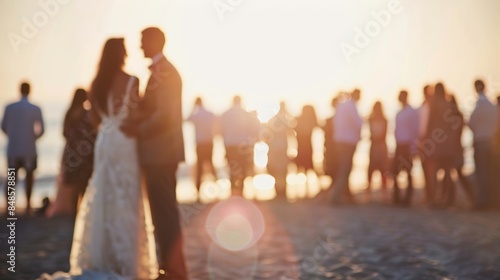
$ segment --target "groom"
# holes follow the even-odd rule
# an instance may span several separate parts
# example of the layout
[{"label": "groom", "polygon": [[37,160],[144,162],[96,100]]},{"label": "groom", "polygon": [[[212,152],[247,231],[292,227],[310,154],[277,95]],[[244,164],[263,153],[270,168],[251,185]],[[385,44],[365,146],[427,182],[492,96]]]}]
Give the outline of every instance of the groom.
[{"label": "groom", "polygon": [[136,122],[127,124],[121,127],[122,131],[129,136],[138,138],[138,148],[139,160],[142,167],[146,182],[157,244],[158,244],[160,275],[157,279],[172,279],[179,280],[188,279],[183,252],[183,245],[179,214],[176,198],[176,171],[179,162],[184,161],[184,147],[182,129],[182,121],[181,100],[182,84],[180,76],[176,69],[165,57],[162,52],[165,44],[165,35],[161,30],[155,27],[151,27],[142,31],[142,47],[145,57],[152,59],[151,74],[143,99],[139,103],[139,117]]}]

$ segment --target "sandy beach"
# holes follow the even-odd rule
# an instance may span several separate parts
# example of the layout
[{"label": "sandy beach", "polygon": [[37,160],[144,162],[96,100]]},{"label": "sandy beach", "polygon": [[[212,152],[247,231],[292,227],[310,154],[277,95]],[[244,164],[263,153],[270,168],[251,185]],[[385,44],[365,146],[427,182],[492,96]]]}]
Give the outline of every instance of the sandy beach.
[{"label": "sandy beach", "polygon": [[[181,204],[184,226],[186,258],[188,262],[191,279],[441,279],[500,279],[500,221],[498,212],[473,212],[459,208],[447,210],[432,210],[420,205],[410,208],[398,208],[378,203],[372,203],[354,206],[333,207],[315,200],[304,200],[292,204],[278,201],[262,201],[239,203],[243,207],[251,207],[257,216],[263,218],[262,223],[249,217],[250,236],[244,223],[236,222],[225,226],[215,225],[215,240],[209,221],[224,214],[224,204]],[[45,272],[67,271],[73,226],[72,218],[64,217],[48,219],[39,217],[20,217],[17,226],[17,261],[15,274],[6,270],[6,228],[2,227],[0,279],[35,279]]]}]

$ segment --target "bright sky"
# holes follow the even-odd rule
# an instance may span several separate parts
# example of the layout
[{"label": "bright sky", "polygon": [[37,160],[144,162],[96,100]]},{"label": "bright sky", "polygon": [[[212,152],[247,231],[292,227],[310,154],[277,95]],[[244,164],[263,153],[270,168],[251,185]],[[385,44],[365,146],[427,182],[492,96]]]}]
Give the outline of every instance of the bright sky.
[{"label": "bright sky", "polygon": [[[376,99],[382,99],[389,106],[394,107],[398,90],[402,87],[409,89],[413,103],[417,105],[421,99],[421,89],[424,83],[441,81],[464,102],[474,100],[472,82],[477,77],[484,77],[492,90],[491,97],[500,92],[500,35],[500,1],[492,0],[473,1],[469,0],[373,0],[361,1],[339,0],[211,0],[156,1],[46,0],[36,1],[2,0],[0,4],[0,50],[2,65],[0,69],[0,104],[17,99],[19,82],[24,79],[32,82],[34,102],[42,105],[55,102],[66,105],[77,86],[87,87],[93,78],[102,47],[107,38],[115,36],[125,37],[129,56],[126,68],[129,72],[140,77],[143,86],[148,75],[147,67],[150,62],[143,57],[140,48],[140,31],[145,27],[155,25],[161,27],[167,35],[166,55],[180,71],[184,84],[184,115],[189,114],[195,95],[203,96],[208,107],[220,113],[230,104],[231,96],[239,92],[250,107],[264,107],[283,99],[287,101],[291,110],[296,113],[305,102],[316,105],[320,115],[325,116],[330,112],[329,101],[335,92],[360,87],[363,91],[362,107],[365,113]],[[357,48],[354,38],[357,29],[373,31],[369,44],[362,46],[347,59],[341,47],[348,44]],[[374,14],[389,7],[398,7],[388,20],[386,16],[384,26],[374,24]],[[49,3],[51,13],[47,16],[42,3]],[[26,20],[34,24],[35,30],[27,28]],[[20,42],[15,47],[12,42],[15,35]]]}]

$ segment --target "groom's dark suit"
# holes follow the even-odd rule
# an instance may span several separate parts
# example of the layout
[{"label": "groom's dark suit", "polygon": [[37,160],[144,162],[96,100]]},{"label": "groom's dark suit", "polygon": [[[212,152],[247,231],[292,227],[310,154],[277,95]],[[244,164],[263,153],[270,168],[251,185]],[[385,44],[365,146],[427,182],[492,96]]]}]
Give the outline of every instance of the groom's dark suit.
[{"label": "groom's dark suit", "polygon": [[181,102],[182,82],[180,76],[175,67],[163,56],[159,61],[153,63],[150,67],[152,74],[148,82],[144,96],[139,106],[139,113],[141,117],[137,127],[138,135],[138,151],[140,162],[145,176],[151,209],[156,238],[159,249],[160,268],[164,269],[172,279],[187,279],[187,275],[182,248],[182,237],[178,207],[176,199],[176,171],[179,162],[184,161],[184,144],[182,130],[182,110]]}]

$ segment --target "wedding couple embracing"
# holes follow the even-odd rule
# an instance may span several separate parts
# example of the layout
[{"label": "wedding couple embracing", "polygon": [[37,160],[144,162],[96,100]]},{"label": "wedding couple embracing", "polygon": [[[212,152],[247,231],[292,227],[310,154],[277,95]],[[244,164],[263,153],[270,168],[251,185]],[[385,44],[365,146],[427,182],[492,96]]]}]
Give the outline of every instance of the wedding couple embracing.
[{"label": "wedding couple embracing", "polygon": [[[90,94],[93,116],[100,128],[95,145],[94,173],[77,215],[71,252],[69,273],[56,273],[41,279],[170,279],[180,280],[188,279],[183,252],[183,243],[176,197],[176,172],[178,163],[184,160],[184,146],[182,132],[181,94],[182,84],[180,76],[175,68],[165,57],[162,52],[165,42],[165,35],[159,28],[151,27],[142,32],[142,49],[146,58],[152,59],[151,72],[144,95],[140,97],[138,90],[139,80],[123,71],[126,54],[123,37],[110,39],[105,44],[96,76],[92,84]],[[144,195],[141,182],[145,182]]]}]

